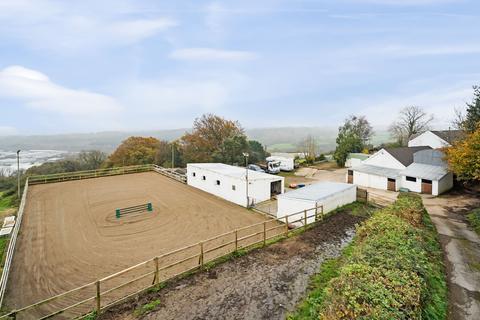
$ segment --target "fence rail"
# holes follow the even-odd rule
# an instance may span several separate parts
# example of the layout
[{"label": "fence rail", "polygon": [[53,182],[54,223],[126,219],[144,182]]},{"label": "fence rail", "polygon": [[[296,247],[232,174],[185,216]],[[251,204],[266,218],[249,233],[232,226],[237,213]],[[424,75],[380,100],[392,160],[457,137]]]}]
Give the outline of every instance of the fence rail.
[{"label": "fence rail", "polygon": [[27,193],[28,191],[29,179],[27,178],[23,192],[20,205],[17,213],[17,217],[15,226],[11,235],[8,247],[4,266],[0,280],[0,307],[2,306],[7,282],[14,251],[21,223],[22,223],[23,214],[25,206]]},{"label": "fence rail", "polygon": [[[278,237],[287,236],[296,224],[306,229],[309,219],[314,218],[315,222],[324,219],[323,206],[319,206],[307,210],[303,210],[280,218],[273,218],[218,235],[197,243],[159,255],[113,274],[36,303],[13,311],[0,317],[1,320],[11,316],[17,319],[34,317],[41,319],[46,319],[61,316],[68,318],[80,317],[94,310],[99,312],[115,304],[163,282],[174,278],[191,271],[203,268],[205,264],[242,249],[258,245],[266,245],[267,241]],[[292,219],[295,215],[297,219]]]}]

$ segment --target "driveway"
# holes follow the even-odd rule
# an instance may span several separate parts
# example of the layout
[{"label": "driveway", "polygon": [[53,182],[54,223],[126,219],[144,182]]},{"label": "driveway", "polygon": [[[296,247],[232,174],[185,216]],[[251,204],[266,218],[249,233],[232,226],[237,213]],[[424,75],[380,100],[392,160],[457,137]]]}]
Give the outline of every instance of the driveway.
[{"label": "driveway", "polygon": [[465,215],[471,208],[480,206],[480,201],[478,197],[471,196],[463,194],[451,194],[438,197],[433,197],[423,196],[424,204],[432,219],[438,231],[442,247],[445,254],[445,261],[447,272],[447,278],[449,290],[449,319],[461,320],[464,319],[480,319],[480,238],[475,232],[470,229],[465,220]]}]

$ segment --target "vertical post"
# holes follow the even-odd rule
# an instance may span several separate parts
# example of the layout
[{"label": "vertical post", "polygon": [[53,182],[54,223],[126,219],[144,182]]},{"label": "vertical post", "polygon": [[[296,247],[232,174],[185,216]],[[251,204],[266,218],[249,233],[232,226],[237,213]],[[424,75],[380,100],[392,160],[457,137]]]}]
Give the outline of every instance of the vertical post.
[{"label": "vertical post", "polygon": [[101,314],[100,313],[101,307],[101,299],[100,286],[100,282],[101,281],[97,280],[96,285],[96,303],[97,315]]},{"label": "vertical post", "polygon": [[203,242],[200,242],[200,252],[199,263],[201,267],[202,268],[203,268],[204,262],[204,249]]},{"label": "vertical post", "polygon": [[174,157],[174,144],[172,141],[172,170],[174,167],[174,160],[175,162]]},{"label": "vertical post", "polygon": [[324,208],[322,204],[321,209],[321,220],[323,220],[324,216]]},{"label": "vertical post", "polygon": [[285,236],[288,236],[289,227],[288,224],[288,215],[286,215],[285,218],[285,228],[286,226],[285,230],[286,228],[285,232]]},{"label": "vertical post", "polygon": [[238,251],[238,230],[236,230],[234,231],[235,237],[235,251]]},{"label": "vertical post", "polygon": [[267,245],[266,244],[266,223],[268,222],[264,221],[263,226],[263,246]]},{"label": "vertical post", "polygon": [[366,203],[368,206],[369,200],[369,194],[367,190],[365,191],[366,195]]},{"label": "vertical post", "polygon": [[159,283],[159,259],[157,255],[154,259],[155,275],[154,281],[156,285],[157,284]]},{"label": "vertical post", "polygon": [[307,224],[307,210],[304,210],[304,230],[306,230]]},{"label": "vertical post", "polygon": [[18,199],[21,199],[21,192],[20,175],[20,165],[19,167],[20,159],[20,154],[21,150],[17,150],[17,178],[18,192],[17,197],[18,195]]}]

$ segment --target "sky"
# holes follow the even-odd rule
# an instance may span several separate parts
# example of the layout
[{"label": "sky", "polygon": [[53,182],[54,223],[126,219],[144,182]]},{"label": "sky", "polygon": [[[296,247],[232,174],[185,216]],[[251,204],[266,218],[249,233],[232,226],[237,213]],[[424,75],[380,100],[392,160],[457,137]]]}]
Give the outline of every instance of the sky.
[{"label": "sky", "polygon": [[185,128],[190,127],[194,119],[205,113],[212,113],[239,121],[245,128],[291,126],[338,126],[349,114],[364,115],[376,127],[388,127],[403,106],[418,105],[435,116],[434,127],[440,129],[449,127],[455,107],[462,109],[472,98],[472,85],[480,84],[480,44],[478,40],[480,4],[477,0],[249,0],[212,1],[86,0],[81,1],[27,0],[0,0],[0,135],[69,133],[120,130],[143,130]]}]

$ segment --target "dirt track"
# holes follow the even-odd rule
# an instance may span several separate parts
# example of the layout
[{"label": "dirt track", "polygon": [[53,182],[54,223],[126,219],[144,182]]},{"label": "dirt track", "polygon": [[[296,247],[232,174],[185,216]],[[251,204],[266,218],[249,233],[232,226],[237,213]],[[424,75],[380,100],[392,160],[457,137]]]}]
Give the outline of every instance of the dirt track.
[{"label": "dirt track", "polygon": [[[29,188],[26,208],[8,283],[5,302],[8,308],[18,308],[95,280],[155,256],[243,226],[252,224],[263,220],[262,216],[155,173],[141,173],[126,175],[33,186]],[[152,201],[154,213],[144,213],[135,217],[116,219],[114,209],[141,204]]]},{"label": "dirt track", "polygon": [[344,212],[332,216],[303,234],[255,251],[245,256],[231,260],[207,272],[198,273],[185,279],[170,283],[167,287],[155,293],[150,293],[134,302],[130,301],[116,307],[101,316],[102,320],[120,319],[125,320],[135,319],[134,310],[151,301],[160,300],[160,305],[150,314],[146,315],[144,319],[187,319],[191,320],[212,319],[284,319],[288,311],[294,310],[296,305],[305,295],[311,275],[315,273],[325,259],[338,256],[341,250],[353,237],[354,225],[364,219]]}]

